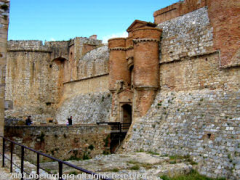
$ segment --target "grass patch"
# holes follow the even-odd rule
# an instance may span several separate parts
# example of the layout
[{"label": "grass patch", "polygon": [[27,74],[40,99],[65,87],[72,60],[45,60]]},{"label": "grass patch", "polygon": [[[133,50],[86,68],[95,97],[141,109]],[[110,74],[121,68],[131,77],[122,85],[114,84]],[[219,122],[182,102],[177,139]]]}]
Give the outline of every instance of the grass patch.
[{"label": "grass patch", "polygon": [[181,156],[179,155],[175,155],[173,156],[169,156],[169,163],[171,164],[175,164],[181,162],[187,162],[191,164],[192,165],[197,165],[198,163],[194,161],[190,158],[190,155]]},{"label": "grass patch", "polygon": [[72,175],[77,175],[79,174],[75,171],[73,171],[69,173],[69,175],[74,174]]},{"label": "grass patch", "polygon": [[131,167],[130,170],[139,170],[140,168],[140,166],[139,165],[135,165]]},{"label": "grass patch", "polygon": [[[142,163],[135,161],[129,161],[126,163],[131,164],[135,165],[130,168],[132,170],[139,170],[141,166],[142,167],[146,169],[151,169],[153,165],[148,163]],[[137,169],[132,169],[132,168],[136,168]]]},{"label": "grass patch", "polygon": [[193,170],[190,174],[186,175],[180,175],[172,177],[170,177],[166,175],[161,176],[159,177],[163,180],[226,180],[226,178],[210,178],[203,175],[200,175],[197,171]]},{"label": "grass patch", "polygon": [[119,169],[117,168],[115,168],[109,171],[113,172],[119,172]]},{"label": "grass patch", "polygon": [[155,152],[149,151],[146,153],[153,155],[160,155],[160,154]]}]

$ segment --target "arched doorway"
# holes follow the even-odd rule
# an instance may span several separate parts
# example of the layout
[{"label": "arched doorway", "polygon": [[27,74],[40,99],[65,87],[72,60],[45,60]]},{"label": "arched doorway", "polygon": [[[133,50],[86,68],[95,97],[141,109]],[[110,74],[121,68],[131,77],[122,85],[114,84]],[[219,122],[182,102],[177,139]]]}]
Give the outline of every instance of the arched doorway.
[{"label": "arched doorway", "polygon": [[128,104],[124,104],[122,107],[122,121],[121,119],[122,123],[131,123],[132,121],[132,106]]},{"label": "arched doorway", "polygon": [[118,133],[111,133],[111,140],[110,149],[111,153],[115,153],[120,146],[124,139],[132,122],[132,106],[129,104],[123,104],[124,105],[120,106],[121,108],[121,114],[120,118],[121,128],[122,128],[121,133],[117,132]]},{"label": "arched doorway", "polygon": [[123,129],[128,130],[132,122],[132,106],[129,104],[124,104],[123,106],[122,104],[122,108],[121,113],[122,111],[121,119],[121,123],[123,123]]}]

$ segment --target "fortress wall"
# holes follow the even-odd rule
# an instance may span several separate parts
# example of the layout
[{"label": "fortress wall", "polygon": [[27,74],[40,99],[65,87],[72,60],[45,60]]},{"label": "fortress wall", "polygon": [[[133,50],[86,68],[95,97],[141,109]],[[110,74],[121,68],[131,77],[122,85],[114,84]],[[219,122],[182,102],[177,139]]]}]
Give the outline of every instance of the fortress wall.
[{"label": "fortress wall", "polygon": [[69,46],[69,55],[68,60],[69,61],[65,62],[64,69],[64,74],[65,74],[63,83],[64,82],[67,82],[81,79],[81,77],[79,77],[79,60],[82,59],[85,54],[92,50],[101,45],[102,41],[100,40],[93,39],[81,37],[77,37],[70,41]]},{"label": "fortress wall", "polygon": [[78,66],[77,64],[78,70],[78,79],[83,79],[101,75],[108,73],[108,63],[109,55],[108,48],[107,46],[103,46],[86,53],[78,62]]},{"label": "fortress wall", "polygon": [[49,48],[43,45],[42,41],[36,40],[11,40],[9,41],[8,42],[8,49],[10,49],[12,51],[19,51],[23,50],[36,51],[49,51]]},{"label": "fortress wall", "polygon": [[160,44],[160,63],[167,63],[184,59],[187,57],[191,57],[198,56],[214,52],[213,45],[213,28],[210,23],[207,8],[202,8],[187,14],[183,16],[161,23],[157,27],[163,30],[162,37]]},{"label": "fortress wall", "polygon": [[64,84],[64,90],[63,99],[80,94],[84,94],[100,92],[104,92],[108,91],[108,74],[104,74],[106,75],[95,76],[97,77],[88,78],[80,80],[67,83]]},{"label": "fortress wall", "polygon": [[66,124],[67,118],[73,115],[73,122],[76,124],[88,124],[95,123],[99,121],[108,121],[111,107],[111,95],[108,89],[108,81],[109,77],[108,72],[108,61],[109,55],[107,46],[102,46],[87,53],[79,60],[78,65],[78,80],[65,83],[64,82],[63,93],[64,91],[61,101],[58,105],[58,108],[56,112],[56,120],[61,124]]},{"label": "fortress wall", "polygon": [[191,12],[203,7],[207,7],[208,12],[211,25],[213,28],[214,44],[213,49],[221,51],[220,58],[221,56],[220,63],[221,68],[227,68],[236,66],[240,65],[239,57],[240,55],[240,43],[238,39],[240,38],[240,28],[238,25],[240,22],[240,2],[235,0],[184,0],[183,2],[179,2],[167,7],[154,12],[154,20],[156,24],[159,24],[178,17],[187,15],[185,14]]},{"label": "fortress wall", "polygon": [[4,125],[4,110],[5,88],[6,65],[7,59],[7,41],[8,33],[9,15],[9,4],[10,6],[9,0],[0,0],[0,7],[1,5],[0,12],[0,35],[1,33],[0,40],[0,135],[3,135],[4,133],[4,129],[3,131]]},{"label": "fortress wall", "polygon": [[52,51],[51,56],[51,60],[52,60],[56,59],[60,57],[65,59],[68,60],[69,56],[69,51],[68,46],[69,48],[70,41],[46,41],[45,43],[45,47]]},{"label": "fortress wall", "polygon": [[[84,80],[83,82],[77,83],[79,79],[83,79],[90,78],[108,73],[108,49],[103,47],[92,53],[86,53],[89,51],[99,45],[102,41],[85,38],[78,38],[78,37],[70,41],[53,41],[45,42],[44,46],[41,41],[8,41],[8,51],[6,85],[6,98],[5,98],[7,105],[6,117],[24,118],[28,115],[32,115],[33,121],[40,122],[46,122],[46,119],[55,117],[56,108],[60,106],[59,102],[65,98],[82,93],[90,93],[106,91],[108,86],[106,77],[101,79],[97,78],[97,80],[92,79],[88,81]],[[87,74],[82,75],[78,78],[79,63],[81,68],[86,68]],[[78,62],[85,62],[86,66]],[[66,86],[63,85],[64,82],[68,82]],[[81,56],[83,59],[79,60]],[[92,64],[95,68],[92,68]]]},{"label": "fortress wall", "polygon": [[[5,136],[19,143],[38,151],[45,153],[62,160],[71,158],[73,159],[86,157],[90,158],[103,153],[109,153],[110,148],[108,143],[105,142],[109,142],[109,136],[110,130],[108,126],[101,125],[101,126],[94,125],[76,126],[78,125],[71,126],[67,126],[55,125],[53,126],[5,126]],[[36,162],[36,154],[27,151],[25,154],[25,159]],[[50,160],[41,156],[41,162],[45,161],[45,162]],[[19,147],[16,151],[15,149],[14,152],[21,153],[21,149]]]},{"label": "fortress wall", "polygon": [[88,124],[95,123],[98,121],[108,121],[110,112],[111,104],[111,95],[108,89],[108,75],[101,76],[64,84],[64,94],[62,100],[56,113],[56,120],[61,124],[66,124],[67,117],[73,116],[73,123],[78,124]]},{"label": "fortress wall", "polygon": [[154,12],[154,22],[157,24],[159,24],[165,21],[167,21],[174,18],[184,15],[188,13],[196,10],[205,6],[207,6],[207,1],[209,0],[184,0],[184,1],[173,4],[165,8],[158,10]]},{"label": "fortress wall", "polygon": [[145,117],[136,119],[128,134],[124,144],[122,150],[126,152],[133,151],[151,151],[159,153],[163,155],[190,155],[193,160],[198,163],[197,168],[200,173],[213,177],[225,177],[233,179],[237,179],[240,175],[240,128],[239,124],[240,116],[240,93],[239,88],[240,80],[240,69],[237,67],[225,69],[220,67],[220,56],[219,52],[213,49],[213,29],[209,23],[208,13],[204,7],[193,12],[177,18],[162,23],[158,25],[163,31],[160,49],[160,88],[154,102]]},{"label": "fortress wall", "polygon": [[131,135],[127,137],[127,142],[123,147],[125,152],[133,151],[149,151],[159,153],[162,155],[190,155],[194,162],[198,163],[196,169],[202,174],[204,174],[210,177],[225,177],[235,179],[240,176],[240,129],[239,125],[240,117],[240,91],[228,91],[221,89],[213,90],[206,89],[202,90],[182,91],[173,91],[169,92],[165,91],[159,92],[152,107],[144,118],[140,119],[133,125]]},{"label": "fortress wall", "polygon": [[5,100],[11,101],[14,107],[6,111],[6,116],[12,116],[20,118],[23,116],[32,115],[34,121],[41,121],[49,117],[52,117],[54,113],[53,109],[58,100],[59,91],[58,87],[59,73],[59,67],[57,63],[52,63],[50,58],[51,56],[50,50],[46,51],[46,48],[42,48],[41,42],[37,41],[19,41],[15,42],[10,42],[9,45],[7,61],[6,80],[6,95]]}]

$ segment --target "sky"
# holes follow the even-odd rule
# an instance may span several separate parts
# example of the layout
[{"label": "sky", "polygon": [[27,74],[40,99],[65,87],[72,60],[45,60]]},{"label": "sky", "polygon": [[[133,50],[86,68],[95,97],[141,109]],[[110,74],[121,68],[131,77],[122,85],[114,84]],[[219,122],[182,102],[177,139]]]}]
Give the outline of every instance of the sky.
[{"label": "sky", "polygon": [[126,37],[127,35],[126,30],[132,23],[136,19],[150,22],[154,22],[153,13],[158,10],[179,1],[180,0],[114,0],[40,0],[10,0],[10,22],[9,27],[8,40],[30,40],[55,41],[68,40],[75,37],[88,37],[94,34],[98,35],[98,39],[107,42],[107,39],[115,37]]}]

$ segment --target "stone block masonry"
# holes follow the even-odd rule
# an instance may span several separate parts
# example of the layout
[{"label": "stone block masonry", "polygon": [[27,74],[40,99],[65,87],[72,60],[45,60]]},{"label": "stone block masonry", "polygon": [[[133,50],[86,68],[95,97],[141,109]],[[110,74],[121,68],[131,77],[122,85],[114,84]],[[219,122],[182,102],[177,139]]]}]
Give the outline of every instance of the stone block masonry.
[{"label": "stone block masonry", "polygon": [[99,93],[80,94],[70,97],[63,102],[56,112],[56,120],[57,120],[59,124],[66,124],[67,120],[68,117],[73,116],[73,124],[95,124],[98,122],[105,122],[109,120],[111,105],[112,97],[110,93],[111,92],[97,92]]},{"label": "stone block masonry", "polygon": [[9,7],[10,5],[9,0],[0,0],[0,135],[3,135],[4,119],[4,112],[5,106],[4,108],[5,92],[5,82],[6,70],[7,52],[7,39],[8,33],[9,15]]},{"label": "stone block masonry", "polygon": [[[238,44],[239,36],[235,22],[240,19],[236,13],[240,3],[222,0],[208,1],[208,7],[199,8],[187,14],[182,14],[160,22],[157,27],[163,30],[159,45],[160,81],[160,88],[153,104],[145,116],[141,118],[135,118],[132,126],[126,137],[122,150],[126,152],[133,151],[149,151],[159,153],[162,155],[189,155],[197,164],[197,170],[202,174],[212,177],[224,177],[235,180],[239,179],[240,175],[240,132],[239,119],[240,115],[239,66]],[[225,25],[221,24],[228,19]],[[236,52],[233,59],[233,52]],[[215,8],[219,7],[221,11]],[[169,14],[174,13],[169,11]]]},{"label": "stone block masonry", "polygon": [[[97,76],[107,75],[108,71],[108,49],[104,46],[99,48],[91,53],[87,53],[101,45],[101,40],[77,37],[68,41],[49,41],[44,44],[40,41],[33,40],[31,41],[8,41],[7,73],[6,71],[6,95],[5,99],[8,104],[11,104],[11,108],[7,107],[6,118],[15,117],[13,118],[25,119],[27,115],[31,115],[34,121],[40,123],[45,123],[48,118],[55,119],[55,112],[60,106],[66,96],[69,92],[67,87],[76,87],[76,81]],[[85,87],[78,87],[78,89],[74,89],[74,93],[69,96],[72,96],[76,92],[84,91]],[[99,93],[99,88],[106,89],[104,86],[104,81],[98,81],[101,85],[97,87]],[[88,83],[88,89],[94,89],[97,85]],[[72,82],[73,86],[69,86]]]},{"label": "stone block masonry", "polygon": [[[75,159],[84,159],[91,158],[99,154],[108,153],[110,149],[109,144],[110,130],[108,126],[87,125],[83,126],[79,126],[75,125],[71,126],[62,125],[56,125],[54,126],[5,126],[5,136],[19,143],[26,145],[26,146],[50,155],[54,157],[58,158],[62,160]],[[25,152],[27,160],[35,162],[36,160],[36,154],[30,153],[29,151]],[[15,148],[15,153],[20,153],[20,149]],[[41,161],[48,161],[50,160],[42,157]]]},{"label": "stone block masonry", "polygon": [[215,51],[213,48],[213,29],[211,25],[210,26],[210,21],[208,15],[207,8],[202,8],[195,11],[180,17],[161,23],[157,27],[163,30],[162,37],[160,44],[160,63],[167,63],[173,61],[177,61],[183,59],[187,57],[192,57],[210,53]]},{"label": "stone block masonry", "polygon": [[126,152],[133,151],[151,151],[165,155],[190,155],[194,161],[198,163],[197,168],[200,173],[213,177],[226,177],[230,179],[237,179],[240,175],[240,137],[239,139],[240,128],[239,124],[240,118],[240,90],[236,91],[212,90],[206,89],[204,90],[161,92],[157,95],[155,101],[150,110],[144,118],[138,120],[133,127],[132,135],[124,147]]}]

